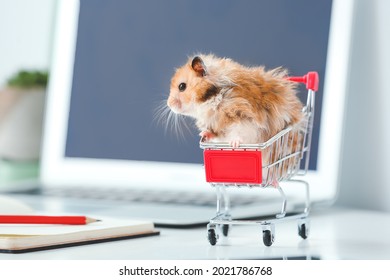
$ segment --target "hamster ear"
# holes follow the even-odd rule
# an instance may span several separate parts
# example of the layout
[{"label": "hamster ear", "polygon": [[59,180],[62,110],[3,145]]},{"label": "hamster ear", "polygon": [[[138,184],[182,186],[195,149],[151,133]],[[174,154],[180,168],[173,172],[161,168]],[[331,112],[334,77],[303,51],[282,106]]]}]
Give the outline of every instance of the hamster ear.
[{"label": "hamster ear", "polygon": [[198,56],[197,56],[193,58],[191,65],[193,69],[198,75],[199,76],[205,76],[207,72],[206,73],[206,68],[204,64],[202,59]]}]

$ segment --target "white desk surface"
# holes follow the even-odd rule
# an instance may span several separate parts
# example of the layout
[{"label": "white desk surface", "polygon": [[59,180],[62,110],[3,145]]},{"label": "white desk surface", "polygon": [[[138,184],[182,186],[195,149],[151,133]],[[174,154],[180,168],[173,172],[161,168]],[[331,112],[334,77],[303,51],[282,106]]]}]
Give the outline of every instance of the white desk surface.
[{"label": "white desk surface", "polygon": [[275,243],[270,247],[263,246],[261,228],[257,226],[233,226],[228,238],[220,239],[216,246],[211,246],[207,240],[205,227],[190,229],[175,229],[161,228],[161,234],[157,236],[74,247],[21,254],[0,254],[0,260],[95,260],[104,259],[123,260],[136,259],[140,260],[155,259],[167,259],[171,260],[182,259],[223,259],[265,259],[303,257],[308,259],[312,258],[329,259],[347,259],[351,260],[360,259],[366,260],[373,259],[390,259],[390,214],[386,213],[342,208],[332,208],[311,213],[311,222],[309,238],[303,241],[297,234],[297,221],[289,221],[285,223],[276,224],[275,233]]}]

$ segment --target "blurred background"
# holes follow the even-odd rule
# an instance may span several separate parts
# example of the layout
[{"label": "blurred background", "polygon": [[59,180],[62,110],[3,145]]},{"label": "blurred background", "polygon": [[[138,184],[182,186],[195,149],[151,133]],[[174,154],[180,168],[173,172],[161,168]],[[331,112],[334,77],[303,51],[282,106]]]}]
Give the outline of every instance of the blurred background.
[{"label": "blurred background", "polygon": [[347,104],[341,175],[339,204],[377,210],[390,211],[390,86],[390,19],[388,15],[390,10],[390,1],[384,0],[367,1],[363,0],[355,0],[356,4],[355,17],[355,23],[352,43],[349,88]]},{"label": "blurred background", "polygon": [[[390,0],[355,0],[356,4],[351,54],[351,67],[345,125],[340,184],[340,192],[337,205],[390,212],[390,207],[390,85],[390,73],[390,19],[388,15],[390,8]],[[39,174],[39,150],[45,94],[45,73],[49,71],[55,6],[56,0],[37,0],[33,1],[23,0],[0,0],[0,34],[1,38],[0,51],[0,181],[0,189],[10,181],[23,181],[36,179]],[[23,82],[27,79],[29,83],[16,93],[8,87],[12,78]],[[20,76],[20,71],[27,71],[31,76]]]},{"label": "blurred background", "polygon": [[6,81],[11,75],[24,68],[33,69],[48,69],[50,57],[50,49],[52,38],[53,24],[54,20],[55,0],[38,0],[34,1],[22,0],[12,0],[14,1],[0,0],[0,11],[2,11],[0,19],[0,28],[1,42],[0,46],[1,54],[0,81],[0,85],[4,85]]},{"label": "blurred background", "polygon": [[0,34],[1,38],[0,51],[1,62],[0,67],[0,190],[7,188],[10,183],[19,185],[30,184],[39,176],[39,160],[42,129],[42,122],[44,107],[47,78],[50,63],[52,35],[53,31],[54,13],[56,1],[50,0],[40,0],[36,1],[18,0],[14,1],[0,0]]}]

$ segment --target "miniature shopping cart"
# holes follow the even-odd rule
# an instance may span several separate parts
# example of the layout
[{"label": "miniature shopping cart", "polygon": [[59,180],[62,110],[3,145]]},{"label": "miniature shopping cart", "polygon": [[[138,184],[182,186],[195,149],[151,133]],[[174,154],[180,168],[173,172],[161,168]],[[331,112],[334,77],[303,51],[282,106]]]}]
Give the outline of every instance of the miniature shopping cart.
[{"label": "miniature shopping cart", "polygon": [[[298,233],[303,239],[307,238],[309,231],[309,222],[308,217],[310,208],[309,185],[306,181],[294,179],[298,175],[305,175],[308,168],[314,113],[315,93],[318,89],[319,80],[317,72],[309,72],[301,77],[289,77],[288,79],[294,82],[304,83],[308,91],[307,102],[303,110],[305,118],[305,129],[295,129],[291,126],[284,129],[264,143],[241,145],[237,148],[233,148],[227,143],[216,143],[204,142],[202,138],[199,145],[204,151],[204,162],[206,174],[206,181],[216,188],[217,200],[217,215],[210,220],[207,226],[208,238],[211,245],[216,245],[220,233],[227,237],[230,225],[237,224],[241,225],[256,224],[261,225],[263,234],[263,243],[267,246],[271,246],[274,241],[275,224],[284,221],[294,219],[298,220]],[[230,211],[230,201],[225,187],[257,187],[262,188],[271,187],[279,191],[282,203],[281,212],[271,219],[263,220],[233,220]],[[279,183],[285,181],[292,181],[302,184],[305,188],[305,206],[303,212],[290,214],[286,212],[287,198]]]}]

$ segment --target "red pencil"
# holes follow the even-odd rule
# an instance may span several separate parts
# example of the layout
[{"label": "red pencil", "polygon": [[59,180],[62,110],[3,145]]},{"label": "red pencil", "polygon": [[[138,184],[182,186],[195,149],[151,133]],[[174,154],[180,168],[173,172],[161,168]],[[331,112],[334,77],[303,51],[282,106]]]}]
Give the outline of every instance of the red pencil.
[{"label": "red pencil", "polygon": [[0,224],[53,224],[76,225],[85,225],[91,223],[101,221],[95,219],[84,216],[50,216],[28,215],[0,215]]}]

